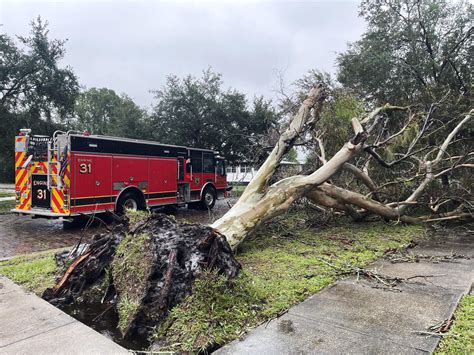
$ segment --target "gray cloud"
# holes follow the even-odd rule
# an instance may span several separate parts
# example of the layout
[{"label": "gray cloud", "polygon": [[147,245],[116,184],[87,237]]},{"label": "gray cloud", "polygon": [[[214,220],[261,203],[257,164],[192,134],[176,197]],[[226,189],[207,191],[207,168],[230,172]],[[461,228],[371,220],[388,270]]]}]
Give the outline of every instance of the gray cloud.
[{"label": "gray cloud", "polygon": [[357,2],[338,1],[316,2],[302,1],[247,3],[228,3],[202,2],[196,3],[142,2],[28,2],[5,0],[0,7],[0,19],[3,31],[9,34],[27,34],[30,20],[39,15],[50,22],[51,37],[69,39],[66,45],[67,51],[64,63],[73,67],[82,84],[88,87],[107,87],[129,95],[143,106],[149,106],[153,100],[149,90],[160,88],[168,74],[186,75],[190,73],[196,75],[209,66],[223,74],[224,83],[252,96],[256,94],[273,97],[277,82],[276,71],[283,71],[286,82],[290,83],[312,68],[334,72],[335,53],[345,50],[347,43],[358,39],[364,28],[364,23],[357,17],[358,6]]}]

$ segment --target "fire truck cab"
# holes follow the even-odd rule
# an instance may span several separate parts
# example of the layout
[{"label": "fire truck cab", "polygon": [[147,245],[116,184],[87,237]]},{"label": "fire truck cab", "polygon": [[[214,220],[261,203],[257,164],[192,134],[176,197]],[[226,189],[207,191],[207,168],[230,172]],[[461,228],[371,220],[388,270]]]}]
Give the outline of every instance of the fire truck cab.
[{"label": "fire truck cab", "polygon": [[12,212],[45,217],[71,217],[108,211],[123,212],[125,208],[134,209],[143,209],[167,205],[185,205],[211,210],[218,198],[225,195],[228,190],[224,160],[216,152],[211,150],[161,144],[156,142],[97,135],[90,135],[72,131],[66,132],[58,131],[54,133],[53,137],[32,135],[30,129],[22,129],[15,139],[15,177],[16,205]]}]

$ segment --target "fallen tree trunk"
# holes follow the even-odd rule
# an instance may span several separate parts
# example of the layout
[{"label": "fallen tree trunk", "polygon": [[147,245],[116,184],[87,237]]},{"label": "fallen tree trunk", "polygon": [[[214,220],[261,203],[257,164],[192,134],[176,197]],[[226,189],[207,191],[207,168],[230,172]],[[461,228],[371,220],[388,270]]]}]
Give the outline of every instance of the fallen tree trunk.
[{"label": "fallen tree trunk", "polygon": [[324,165],[312,174],[307,176],[294,176],[281,180],[268,188],[264,195],[260,195],[260,199],[248,199],[243,203],[239,201],[232,209],[221,218],[212,224],[211,226],[226,236],[227,239],[232,248],[236,248],[245,238],[248,234],[252,231],[263,221],[281,214],[287,210],[293,202],[303,196],[305,192],[323,183],[336,173],[341,167],[357,153],[366,137],[360,126],[355,121],[354,125],[356,133],[353,139],[349,142]]},{"label": "fallen tree trunk", "polygon": [[399,220],[403,222],[416,224],[421,222],[419,219],[412,217],[400,215],[395,209],[388,207],[381,203],[358,193],[340,188],[336,186],[328,184],[323,184],[316,189],[341,203],[358,206],[359,207],[388,219],[395,220]]}]

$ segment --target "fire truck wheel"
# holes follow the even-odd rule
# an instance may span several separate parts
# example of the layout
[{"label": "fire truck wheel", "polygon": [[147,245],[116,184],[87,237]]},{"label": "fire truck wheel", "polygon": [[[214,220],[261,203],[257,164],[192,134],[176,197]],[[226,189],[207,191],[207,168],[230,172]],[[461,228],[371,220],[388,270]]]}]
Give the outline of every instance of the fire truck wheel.
[{"label": "fire truck wheel", "polygon": [[203,192],[202,197],[200,204],[200,209],[205,210],[212,209],[214,206],[217,198],[215,189],[211,187],[206,187]]},{"label": "fire truck wheel", "polygon": [[127,192],[122,195],[119,200],[117,204],[117,208],[116,212],[120,215],[124,213],[125,209],[127,209],[135,211],[141,209],[143,209],[140,203],[140,200],[135,193],[131,192]]}]

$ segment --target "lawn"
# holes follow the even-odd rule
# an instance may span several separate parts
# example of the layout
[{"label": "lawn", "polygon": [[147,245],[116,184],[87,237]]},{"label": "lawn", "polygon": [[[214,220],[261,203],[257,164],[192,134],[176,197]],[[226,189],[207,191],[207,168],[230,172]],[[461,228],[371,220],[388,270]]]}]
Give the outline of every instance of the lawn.
[{"label": "lawn", "polygon": [[340,273],[337,269],[347,269],[351,266],[363,267],[372,261],[384,255],[385,251],[404,247],[415,239],[421,239],[424,234],[424,227],[390,223],[372,222],[355,224],[344,220],[323,227],[316,222],[311,226],[312,215],[293,211],[262,227],[237,250],[237,257],[244,269],[238,278],[229,282],[213,273],[207,273],[196,282],[193,294],[171,310],[166,322],[155,331],[155,338],[161,346],[160,350],[183,352],[204,351],[218,347],[241,336],[246,332],[263,322],[273,318],[340,278]]},{"label": "lawn", "polygon": [[5,261],[0,261],[0,274],[12,279],[16,283],[22,286],[26,289],[40,295],[45,289],[54,285],[57,268],[54,257],[54,254],[65,249],[57,249],[47,251],[34,253],[20,256],[17,256]]},{"label": "lawn", "polygon": [[246,185],[242,185],[234,184],[233,186],[232,184],[232,189],[230,192],[231,197],[232,197],[236,198],[241,196],[244,191],[246,187]]},{"label": "lawn", "polygon": [[462,299],[454,315],[454,322],[447,335],[444,336],[435,353],[439,355],[444,354],[474,354],[474,295],[465,295]]},{"label": "lawn", "polygon": [[2,214],[10,212],[11,209],[15,208],[15,204],[16,204],[15,200],[10,200],[6,201],[0,201],[0,214]]},{"label": "lawn", "polygon": [[0,191],[0,198],[3,197],[14,197],[15,195],[15,193],[13,192],[6,192]]}]

